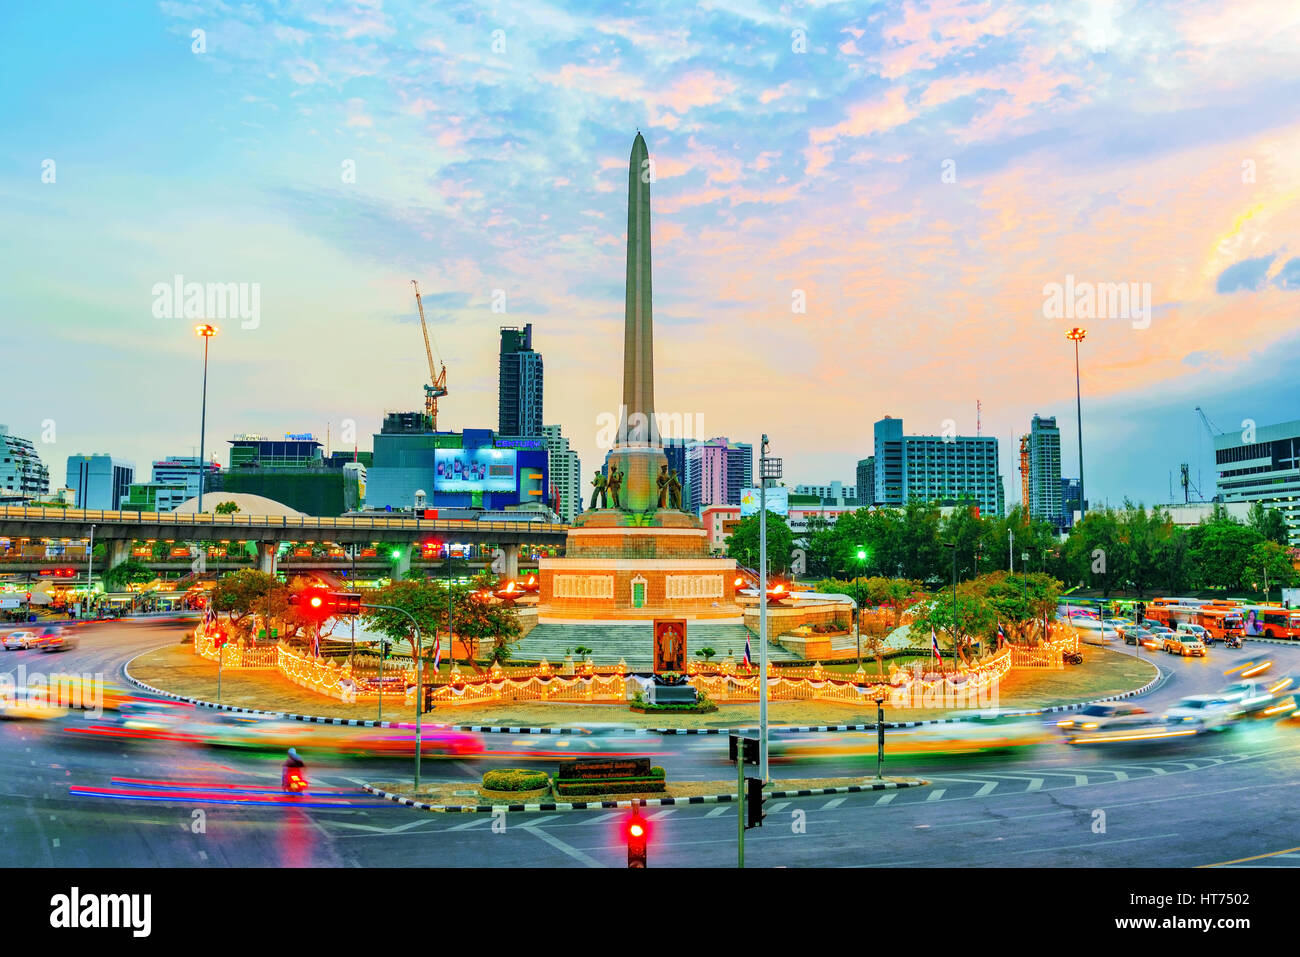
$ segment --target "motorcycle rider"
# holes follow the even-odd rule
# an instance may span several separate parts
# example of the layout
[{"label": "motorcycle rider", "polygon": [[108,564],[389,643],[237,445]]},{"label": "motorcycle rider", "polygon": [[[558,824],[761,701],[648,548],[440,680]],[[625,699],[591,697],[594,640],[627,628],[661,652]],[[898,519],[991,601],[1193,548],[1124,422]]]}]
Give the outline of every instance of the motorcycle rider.
[{"label": "motorcycle rider", "polygon": [[282,766],[282,788],[288,789],[291,777],[297,772],[297,776],[301,778],[305,786],[306,778],[304,770],[305,764],[295,749],[291,747],[288,751],[286,759]]}]

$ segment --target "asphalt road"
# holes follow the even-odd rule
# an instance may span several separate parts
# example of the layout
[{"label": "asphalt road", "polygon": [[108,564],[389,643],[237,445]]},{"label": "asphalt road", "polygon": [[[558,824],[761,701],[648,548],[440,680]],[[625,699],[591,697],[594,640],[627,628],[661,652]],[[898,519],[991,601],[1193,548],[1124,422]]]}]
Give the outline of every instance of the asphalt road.
[{"label": "asphalt road", "polygon": [[[625,811],[493,815],[426,813],[378,800],[358,787],[363,781],[408,779],[410,761],[308,757],[313,790],[307,799],[279,795],[279,754],[210,749],[171,742],[124,742],[69,733],[77,715],[57,721],[0,721],[0,866],[624,866],[619,827]],[[768,801],[765,827],[747,832],[747,866],[1188,866],[1240,861],[1229,866],[1300,864],[1300,813],[1295,790],[1300,769],[1300,723],[1248,722],[1222,733],[1154,745],[1075,749],[1053,741],[1020,752],[905,760],[887,757],[886,773],[921,775],[933,783],[923,789]],[[79,649],[55,655],[21,651],[0,653],[0,672],[100,672],[108,683],[122,684],[121,665],[143,650],[181,639],[181,625],[111,623],[84,627]],[[734,866],[736,850],[735,807],[725,804],[648,808],[651,866]],[[1300,673],[1300,649],[1249,643],[1241,652],[1216,646],[1206,660],[1142,653],[1162,666],[1163,680],[1141,703],[1158,712],[1184,694],[1215,690],[1227,682],[1222,672],[1245,661],[1273,660],[1273,673]],[[651,736],[595,742],[601,748],[653,754],[672,780],[731,779],[724,736]],[[488,766],[541,766],[585,742],[548,736],[485,735],[490,757],[425,762],[424,778],[475,782]],[[856,755],[772,766],[773,778],[874,773],[875,735],[818,736],[817,741],[858,749]]]}]

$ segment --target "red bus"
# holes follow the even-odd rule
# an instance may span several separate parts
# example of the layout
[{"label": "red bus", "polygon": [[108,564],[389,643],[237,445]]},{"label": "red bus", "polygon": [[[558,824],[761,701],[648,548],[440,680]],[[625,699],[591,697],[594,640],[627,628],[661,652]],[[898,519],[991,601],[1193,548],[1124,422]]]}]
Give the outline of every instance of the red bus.
[{"label": "red bus", "polygon": [[1276,606],[1247,606],[1243,611],[1243,629],[1246,637],[1262,637],[1293,640],[1300,639],[1300,610],[1291,610]]},{"label": "red bus", "polygon": [[1240,637],[1243,633],[1243,616],[1241,611],[1236,608],[1215,605],[1202,608],[1194,623],[1201,625],[1213,638],[1221,640],[1230,635]]}]

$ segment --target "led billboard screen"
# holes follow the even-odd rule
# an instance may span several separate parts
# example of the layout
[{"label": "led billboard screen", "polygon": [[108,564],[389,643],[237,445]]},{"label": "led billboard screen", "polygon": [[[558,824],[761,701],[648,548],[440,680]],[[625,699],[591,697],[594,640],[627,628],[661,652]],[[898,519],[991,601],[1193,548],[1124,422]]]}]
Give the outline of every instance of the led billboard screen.
[{"label": "led billboard screen", "polygon": [[435,490],[442,492],[507,492],[517,490],[517,467],[515,451],[489,448],[474,448],[470,449],[435,449]]},{"label": "led billboard screen", "polygon": [[[782,487],[772,487],[766,489],[766,507],[768,511],[784,516],[789,516],[788,488]],[[741,516],[745,517],[756,514],[760,507],[760,488],[754,487],[742,489],[741,500]]]}]

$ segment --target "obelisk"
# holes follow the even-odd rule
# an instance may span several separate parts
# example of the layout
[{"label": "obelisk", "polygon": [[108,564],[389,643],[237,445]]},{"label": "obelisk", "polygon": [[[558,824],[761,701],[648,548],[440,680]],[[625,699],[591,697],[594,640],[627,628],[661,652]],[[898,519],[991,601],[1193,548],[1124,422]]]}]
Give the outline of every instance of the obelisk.
[{"label": "obelisk", "polygon": [[635,513],[655,512],[658,499],[657,477],[661,466],[667,465],[655,419],[651,255],[650,193],[652,170],[645,138],[638,132],[633,144],[629,164],[623,391],[619,433],[609,459],[610,467],[617,466],[624,474],[621,504],[624,511]]}]

